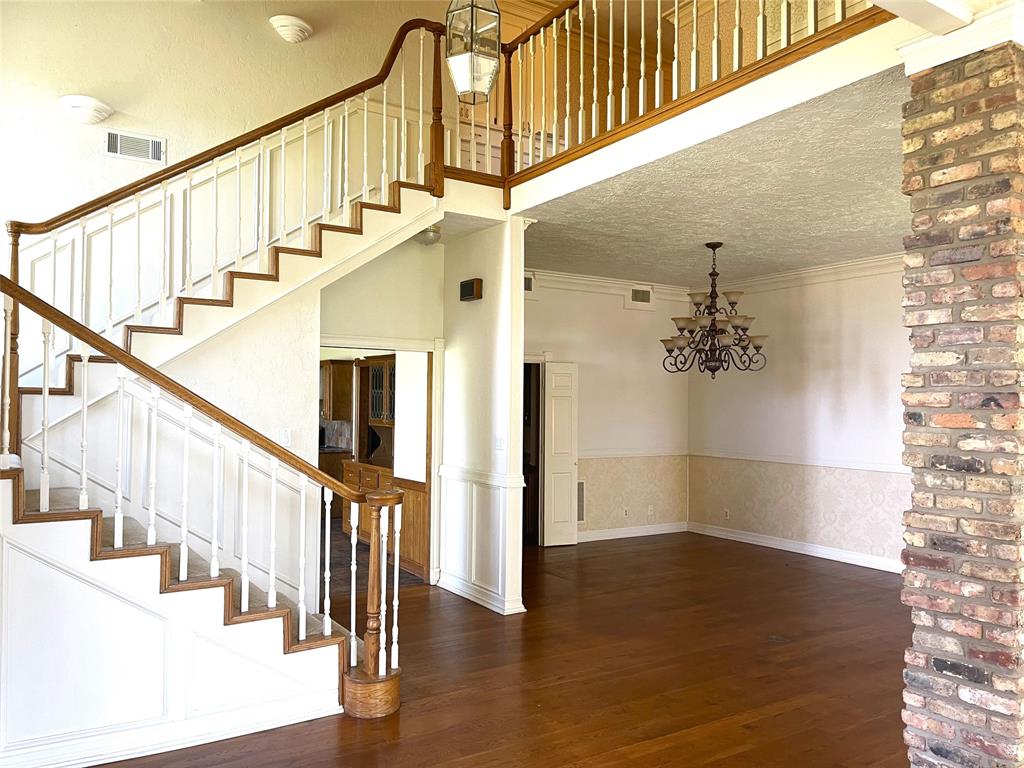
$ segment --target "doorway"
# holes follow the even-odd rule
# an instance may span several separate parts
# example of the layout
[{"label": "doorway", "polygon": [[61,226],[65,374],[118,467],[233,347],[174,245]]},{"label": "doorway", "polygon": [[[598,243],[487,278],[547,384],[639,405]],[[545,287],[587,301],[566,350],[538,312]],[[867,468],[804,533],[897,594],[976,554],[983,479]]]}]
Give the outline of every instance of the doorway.
[{"label": "doorway", "polygon": [[541,436],[542,429],[541,418],[541,363],[525,363],[523,375],[523,472],[525,484],[523,502],[523,547],[534,547],[539,544],[540,516],[541,511],[540,494]]}]

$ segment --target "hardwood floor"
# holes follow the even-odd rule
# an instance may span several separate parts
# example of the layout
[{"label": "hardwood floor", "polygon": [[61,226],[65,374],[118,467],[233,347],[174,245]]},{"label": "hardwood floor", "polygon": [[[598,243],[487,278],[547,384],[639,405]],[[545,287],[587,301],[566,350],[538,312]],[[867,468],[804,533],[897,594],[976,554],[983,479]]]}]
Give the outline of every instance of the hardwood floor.
[{"label": "hardwood floor", "polygon": [[135,768],[154,766],[241,768],[276,766],[515,767],[707,766],[717,768],[906,768],[900,721],[902,655],[912,632],[907,609],[899,604],[899,576],[689,533],[526,551],[524,574],[525,615],[502,617],[439,589],[415,585],[401,593],[403,706],[398,715],[380,721],[328,718],[121,764]]}]

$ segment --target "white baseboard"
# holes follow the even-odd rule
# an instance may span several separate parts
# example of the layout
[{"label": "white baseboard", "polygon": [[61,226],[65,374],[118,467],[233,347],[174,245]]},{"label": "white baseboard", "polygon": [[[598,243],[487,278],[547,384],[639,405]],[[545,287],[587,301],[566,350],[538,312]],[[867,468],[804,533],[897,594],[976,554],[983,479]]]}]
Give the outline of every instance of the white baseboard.
[{"label": "white baseboard", "polygon": [[755,533],[699,523],[690,522],[687,528],[688,532],[797,553],[893,573],[901,573],[904,567],[901,561],[847,550],[791,540]]},{"label": "white baseboard", "polygon": [[438,586],[462,597],[477,603],[501,615],[509,615],[527,612],[520,597],[514,600],[506,600],[496,593],[465,580],[460,577],[442,571],[437,583]]},{"label": "white baseboard", "polygon": [[666,523],[596,530],[581,530],[578,534],[578,541],[582,543],[607,540],[684,532],[688,530],[688,524],[683,522]]}]

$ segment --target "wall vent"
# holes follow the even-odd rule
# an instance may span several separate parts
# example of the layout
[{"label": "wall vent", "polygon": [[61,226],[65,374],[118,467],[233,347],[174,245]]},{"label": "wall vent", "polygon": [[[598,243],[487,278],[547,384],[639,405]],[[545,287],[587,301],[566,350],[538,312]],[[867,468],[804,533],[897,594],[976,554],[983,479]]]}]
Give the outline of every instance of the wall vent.
[{"label": "wall vent", "polygon": [[106,141],[105,154],[123,158],[155,163],[163,165],[166,161],[166,140],[150,136],[111,131],[106,132]]},{"label": "wall vent", "polygon": [[652,286],[635,285],[630,287],[624,295],[624,303],[626,309],[654,311],[653,298],[653,290]]},{"label": "wall vent", "polygon": [[578,513],[577,518],[578,522],[585,522],[585,485],[584,481],[578,481],[577,486],[578,508]]},{"label": "wall vent", "polygon": [[652,291],[648,288],[632,288],[631,293],[631,301],[634,303],[650,304],[652,300]]},{"label": "wall vent", "polygon": [[527,273],[524,277],[524,291],[528,293],[533,292],[535,283],[535,278],[533,274]]}]

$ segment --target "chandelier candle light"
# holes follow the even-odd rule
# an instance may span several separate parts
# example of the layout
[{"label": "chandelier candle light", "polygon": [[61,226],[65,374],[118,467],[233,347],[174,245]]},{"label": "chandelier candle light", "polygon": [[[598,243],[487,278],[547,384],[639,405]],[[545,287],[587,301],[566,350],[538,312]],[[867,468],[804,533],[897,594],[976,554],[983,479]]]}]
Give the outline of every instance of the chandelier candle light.
[{"label": "chandelier candle light", "polygon": [[[755,317],[738,314],[737,307],[742,291],[729,291],[719,294],[717,288],[717,250],[724,245],[720,242],[709,242],[704,245],[712,251],[712,268],[710,272],[710,290],[705,292],[691,292],[689,296],[695,308],[693,317],[678,317],[672,319],[679,333],[674,337],[661,340],[666,352],[663,365],[666,371],[677,374],[688,371],[695,365],[701,373],[709,373],[713,380],[718,372],[731,369],[757,371],[765,367],[766,357],[761,351],[767,336],[751,336],[747,334]],[[718,301],[723,296],[729,308],[719,307]]]}]

